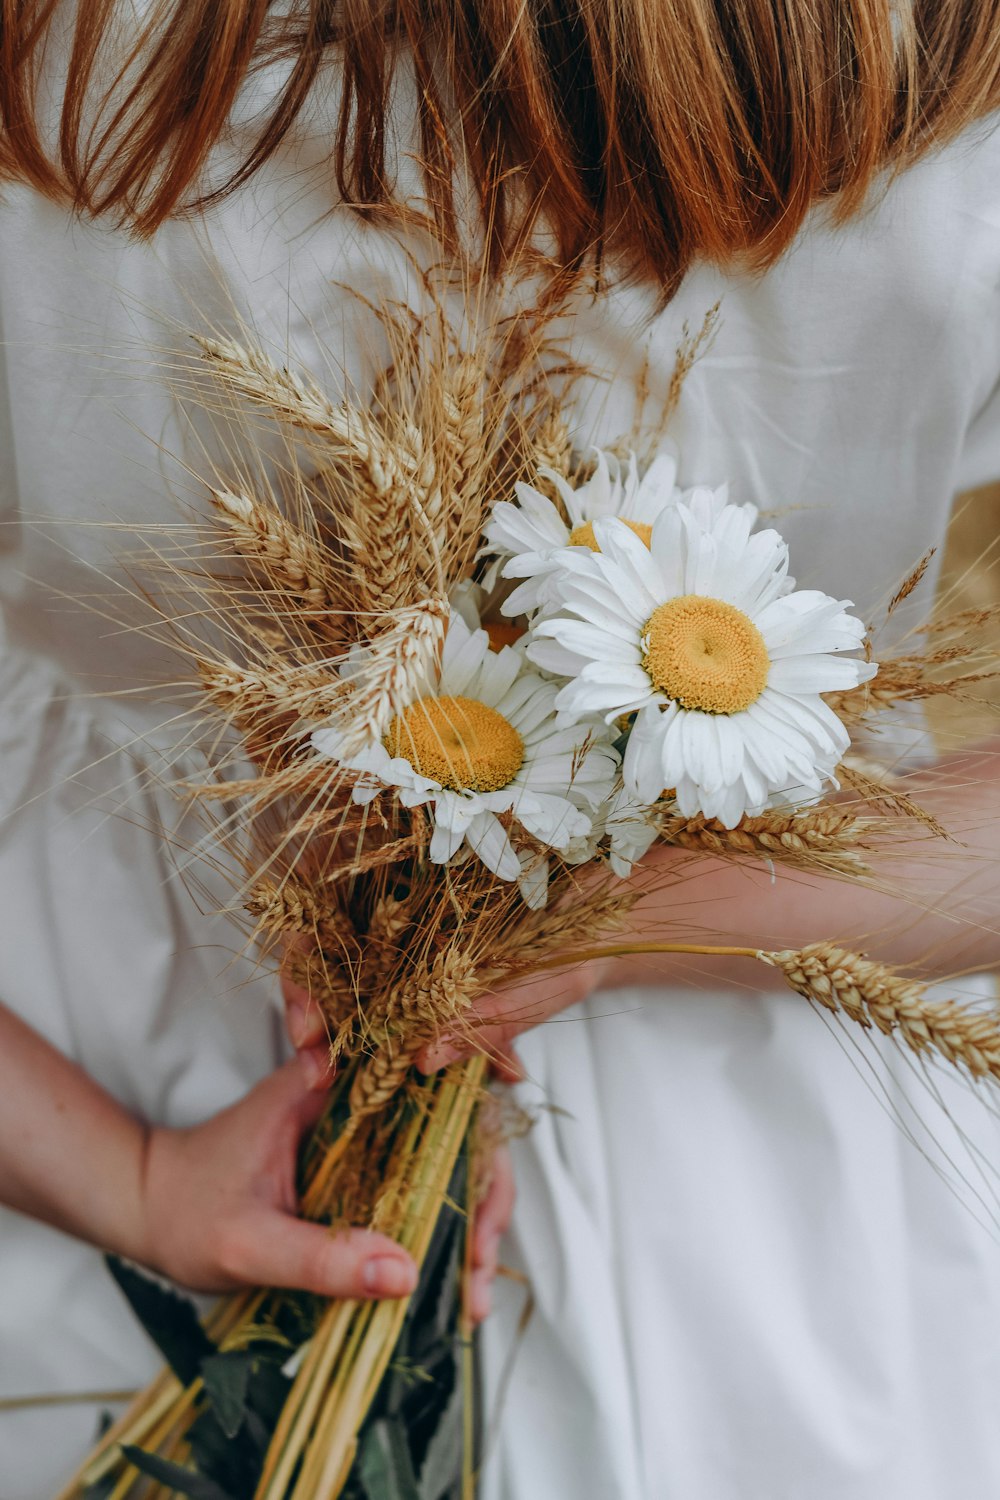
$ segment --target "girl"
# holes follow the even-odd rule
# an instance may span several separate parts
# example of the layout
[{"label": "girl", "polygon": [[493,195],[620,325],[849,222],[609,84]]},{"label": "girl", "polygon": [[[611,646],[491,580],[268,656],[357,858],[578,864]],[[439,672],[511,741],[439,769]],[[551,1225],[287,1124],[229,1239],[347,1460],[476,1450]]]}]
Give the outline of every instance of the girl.
[{"label": "girl", "polygon": [[[723,298],[721,335],[687,382],[674,425],[685,483],[731,479],[739,499],[781,510],[801,579],[869,606],[940,536],[955,491],[1000,474],[1000,148],[990,127],[1000,92],[1000,2],[889,5],[888,0],[561,0],[535,5],[304,0],[159,0],[143,7],[6,4],[0,34],[2,225],[4,609],[0,993],[8,1007],[0,1193],[7,1202],[0,1295],[4,1387],[11,1395],[135,1385],[150,1363],[87,1241],[123,1250],[200,1287],[263,1279],[316,1283],[292,1248],[287,1162],[310,1103],[294,1065],[220,1115],[279,1059],[266,978],[245,983],[226,923],[195,911],[163,863],[161,770],[176,755],[162,687],[171,667],[141,633],[108,629],[91,597],[114,586],[114,620],[124,617],[129,528],[166,517],[183,476],[168,456],[187,451],[164,382],[175,354],[162,329],[250,324],[296,362],[366,388],[381,356],[352,292],[408,297],[408,248],[477,235],[496,271],[533,240],[591,276],[571,323],[575,354],[614,381],[582,391],[574,416],[582,441],[610,441],[630,427],[633,380],[647,354],[654,386],[668,378],[681,329]],[[881,1110],[864,1080],[796,997],[750,989],[743,971],[645,963],[575,970],[485,1007],[491,1041],[585,1000],[524,1040],[525,1065],[546,1110],[520,1150],[521,1201],[510,1249],[528,1275],[536,1308],[523,1340],[507,1298],[484,1341],[487,1410],[516,1357],[483,1482],[488,1500],[981,1500],[1000,1484],[998,1249]],[[996,961],[996,891],[984,851],[998,800],[992,759],[955,767],[948,813],[968,846],[945,867],[912,863],[905,873],[930,914],[915,926],[910,904],[789,877],[755,878],[706,861],[679,906],[648,898],[642,930],[669,916],[773,945],[884,930],[881,956],[946,968]],[[43,1500],[88,1444],[92,1407],[0,1414],[0,1465],[8,1500]],[[353,1241],[321,1268],[324,1289],[357,1291],[369,1262],[409,1273],[390,1244]],[[314,1059],[319,1033],[299,1011],[292,1040]],[[253,1214],[276,1253],[249,1251]],[[243,1160],[234,1200],[218,1196]]]}]

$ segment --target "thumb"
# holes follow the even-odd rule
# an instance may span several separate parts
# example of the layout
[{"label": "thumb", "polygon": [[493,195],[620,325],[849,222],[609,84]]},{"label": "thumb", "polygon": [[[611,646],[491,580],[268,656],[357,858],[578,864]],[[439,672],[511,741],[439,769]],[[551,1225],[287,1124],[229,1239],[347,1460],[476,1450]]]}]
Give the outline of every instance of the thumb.
[{"label": "thumb", "polygon": [[406,1297],[416,1289],[418,1276],[416,1264],[404,1249],[386,1236],[362,1229],[330,1230],[273,1209],[248,1214],[234,1238],[238,1241],[238,1274],[243,1281],[260,1285],[309,1291],[319,1296],[358,1299]]},{"label": "thumb", "polygon": [[312,1065],[306,1060],[308,1055],[300,1053],[265,1077],[250,1090],[243,1103],[252,1103],[263,1117],[276,1121],[291,1118],[296,1120],[302,1130],[317,1122],[325,1107],[326,1101],[325,1091],[318,1091],[315,1086]]}]

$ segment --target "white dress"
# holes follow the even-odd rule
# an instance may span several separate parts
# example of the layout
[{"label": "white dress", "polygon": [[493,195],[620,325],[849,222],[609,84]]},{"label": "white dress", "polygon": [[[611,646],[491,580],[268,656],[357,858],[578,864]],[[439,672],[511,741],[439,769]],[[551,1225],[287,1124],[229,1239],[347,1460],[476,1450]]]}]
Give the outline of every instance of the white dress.
[{"label": "white dress", "polygon": [[[526,1337],[516,1341],[517,1297],[508,1298],[484,1344],[489,1408],[512,1344],[518,1348],[483,1486],[489,1500],[975,1500],[1000,1492],[1000,1249],[902,1138],[816,1017],[795,997],[640,991],[599,997],[570,1023],[540,1029],[523,1047],[539,1095],[554,1106],[519,1149],[520,1199],[510,1251],[531,1277],[535,1306]],[[282,1047],[273,980],[231,957],[239,935],[188,895],[153,824],[177,816],[158,778],[176,749],[163,684],[173,663],[144,636],[125,631],[131,525],[178,518],[198,493],[173,457],[192,456],[162,377],[187,326],[252,323],[295,362],[365,384],[382,359],[372,327],[334,282],[406,296],[406,258],[331,202],[321,111],[279,158],[202,223],[169,225],[149,247],[74,221],[27,190],[7,190],[0,212],[0,594],[4,606],[0,672],[0,996],[136,1111],[158,1122],[190,1123],[230,1101],[277,1060]],[[573,331],[580,355],[617,379],[595,383],[578,412],[581,442],[616,438],[631,422],[631,378],[648,343],[655,385],[668,377],[680,331],[723,295],[721,334],[689,380],[674,427],[685,481],[730,479],[739,498],[783,511],[799,578],[870,605],[942,531],[956,489],[1000,474],[1000,421],[991,402],[1000,371],[1000,142],[982,132],[906,176],[866,218],[835,234],[817,221],[781,268],[758,282],[699,271],[650,326],[651,298],[631,290],[582,308]],[[0,1397],[114,1389],[141,1384],[158,1363],[90,1249],[14,1214],[0,1211]],[[103,1404],[0,1412],[1,1500],[48,1500],[89,1444]]]}]

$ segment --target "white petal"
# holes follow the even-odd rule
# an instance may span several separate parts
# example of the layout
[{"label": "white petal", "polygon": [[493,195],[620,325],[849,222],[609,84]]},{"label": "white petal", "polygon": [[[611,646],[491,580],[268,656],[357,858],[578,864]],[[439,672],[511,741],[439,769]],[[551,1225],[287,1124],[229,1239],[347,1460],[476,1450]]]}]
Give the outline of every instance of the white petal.
[{"label": "white petal", "polygon": [[712,794],[725,784],[715,716],[704,713],[681,710],[675,733],[679,742],[684,771],[704,790]]},{"label": "white petal", "polygon": [[509,596],[501,602],[501,612],[505,617],[513,618],[523,614],[531,614],[539,607],[545,594],[546,576],[548,569],[547,564],[545,570],[534,576],[513,590]]},{"label": "white petal", "polygon": [[483,658],[479,669],[474,696],[477,700],[495,708],[499,706],[524,667],[522,654],[509,646],[504,646],[498,651],[488,651]]},{"label": "white petal", "polygon": [[634,594],[638,593],[633,607],[644,613],[645,619],[666,597],[664,576],[657,560],[641,539],[622,522],[615,518],[595,523],[594,529],[600,550],[595,559],[603,575],[616,589],[620,602],[628,601],[631,607]]},{"label": "white petal", "polygon": [[530,661],[543,670],[551,673],[556,676],[571,678],[576,676],[585,664],[585,661],[559,644],[556,640],[535,635],[529,642],[526,648],[526,653]]},{"label": "white petal", "polygon": [[518,680],[501,702],[500,711],[527,743],[541,726],[554,715],[557,687],[533,673],[527,674]]},{"label": "white petal", "polygon": [[464,829],[456,829],[450,828],[439,822],[435,822],[428,852],[431,862],[437,864],[445,864],[458,850],[464,839]]},{"label": "white petal", "polygon": [[474,818],[466,833],[466,839],[469,845],[488,868],[501,879],[509,881],[516,880],[520,872],[520,864],[504,829],[495,816],[487,812],[482,812]]},{"label": "white petal", "polygon": [[443,694],[460,696],[466,693],[489,649],[489,638],[484,630],[469,631],[462,618],[454,617],[449,625],[444,646],[439,690]]},{"label": "white petal", "polygon": [[784,693],[797,694],[814,694],[854,688],[870,674],[866,669],[871,665],[861,661],[820,654],[804,654],[772,661],[767,684]]},{"label": "white petal", "polygon": [[621,664],[625,666],[637,666],[642,659],[638,635],[634,634],[626,638],[601,627],[570,618],[560,618],[541,623],[537,633],[551,635],[568,650],[581,657],[599,664]]},{"label": "white petal", "polygon": [[627,741],[623,765],[623,780],[628,791],[642,803],[651,804],[661,795],[665,785],[662,774],[662,742],[675,709],[662,712],[653,705],[640,710]]},{"label": "white petal", "polygon": [[478,797],[463,796],[451,790],[442,790],[435,800],[435,822],[440,826],[458,831],[462,835],[477,815],[478,809],[477,805]]},{"label": "white petal", "polygon": [[838,601],[817,591],[799,590],[773,601],[756,615],[755,622],[773,659],[792,654],[809,654],[858,649],[864,640],[865,627],[858,618],[847,613],[848,601]]},{"label": "white petal", "polygon": [[678,461],[676,452],[666,451],[654,458],[642,478],[628,507],[623,507],[622,515],[646,524],[653,524],[664,506],[672,502],[675,492],[677,465]]},{"label": "white petal", "polygon": [[747,799],[743,783],[739,781],[724,789],[716,805],[713,815],[729,830],[736,827],[747,810]]},{"label": "white petal", "polygon": [[524,828],[541,842],[556,848],[564,847],[572,838],[584,836],[591,830],[591,819],[565,798],[554,794],[536,793],[524,790],[513,806],[515,815]]},{"label": "white petal", "polygon": [[521,869],[518,878],[518,886],[523,899],[528,907],[533,910],[541,909],[546,905],[548,891],[549,863],[547,859],[529,851],[523,851],[519,856]]}]

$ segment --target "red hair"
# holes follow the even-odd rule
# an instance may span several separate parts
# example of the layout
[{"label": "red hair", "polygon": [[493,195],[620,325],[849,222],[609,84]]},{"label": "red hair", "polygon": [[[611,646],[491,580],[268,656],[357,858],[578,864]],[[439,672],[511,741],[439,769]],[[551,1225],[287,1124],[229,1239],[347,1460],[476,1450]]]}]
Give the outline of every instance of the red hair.
[{"label": "red hair", "polygon": [[[342,197],[363,213],[392,212],[395,188],[387,167],[391,89],[401,56],[416,70],[424,173],[440,227],[453,223],[453,159],[460,156],[479,191],[493,261],[510,252],[540,214],[555,236],[563,264],[576,264],[599,246],[671,290],[695,258],[767,266],[787,247],[815,202],[835,196],[838,214],[855,211],[882,170],[903,167],[1000,103],[1000,0],[746,0],[299,0],[277,20],[268,0],[157,0],[137,34],[122,48],[117,0],[78,0],[56,142],[46,145],[37,120],[36,93],[46,38],[63,0],[3,0],[0,4],[0,175],[25,181],[91,215],[112,215],[146,236],[165,220],[232,191],[274,153],[290,130],[326,60],[336,54],[345,86],[330,161]],[[205,188],[204,168],[248,73],[277,57],[290,64],[286,80],[248,151],[223,184]]]}]

